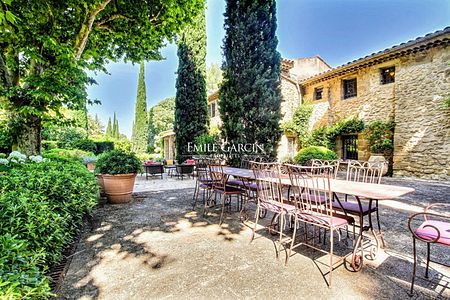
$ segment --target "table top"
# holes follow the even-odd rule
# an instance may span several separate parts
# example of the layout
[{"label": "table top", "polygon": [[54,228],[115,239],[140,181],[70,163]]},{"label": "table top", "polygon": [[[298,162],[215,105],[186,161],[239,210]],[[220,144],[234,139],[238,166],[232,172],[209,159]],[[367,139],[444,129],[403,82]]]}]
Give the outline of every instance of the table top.
[{"label": "table top", "polygon": [[[366,198],[380,200],[386,200],[396,198],[415,191],[414,188],[392,185],[358,182],[349,181],[337,179],[330,179],[330,190],[335,193],[351,195]],[[229,167],[224,167],[223,170],[225,174],[248,179],[255,179],[254,174],[252,170]],[[281,178],[281,184],[290,186],[291,182],[289,178]],[[306,179],[305,184],[308,185]]]}]

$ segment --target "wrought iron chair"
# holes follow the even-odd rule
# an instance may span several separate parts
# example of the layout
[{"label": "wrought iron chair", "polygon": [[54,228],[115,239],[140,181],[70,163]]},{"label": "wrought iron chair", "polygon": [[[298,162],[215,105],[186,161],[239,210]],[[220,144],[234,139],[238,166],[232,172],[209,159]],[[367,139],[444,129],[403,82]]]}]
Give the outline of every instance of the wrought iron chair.
[{"label": "wrought iron chair", "polygon": [[176,175],[177,177],[182,179],[183,181],[185,174],[189,179],[192,174],[193,174],[194,168],[194,164],[178,164],[180,165],[176,165]]},{"label": "wrought iron chair", "polygon": [[[211,189],[213,193],[220,195],[220,199],[222,207],[219,224],[222,224],[225,208],[225,206],[231,207],[231,197],[236,195],[237,199],[237,205],[238,211],[242,200],[242,196],[244,192],[242,189],[227,185],[228,175],[224,174],[223,170],[222,165],[209,165],[210,174],[212,181]],[[207,210],[209,207],[209,198],[205,203],[204,215],[206,215]]]},{"label": "wrought iron chair", "polygon": [[[371,183],[380,184],[384,168],[384,164],[373,163],[354,161],[349,161],[347,171],[346,180],[351,181]],[[333,208],[336,210],[345,212],[347,214],[358,216],[359,226],[364,226],[364,216],[370,216],[374,212],[376,215],[378,231],[382,242],[384,248],[385,244],[382,234],[379,213],[378,202],[375,198],[375,206],[370,208],[368,204],[347,201],[347,195],[345,195],[345,201],[341,201],[335,194],[335,202],[333,202]],[[377,249],[378,251],[378,244]]]},{"label": "wrought iron chair", "polygon": [[[337,261],[333,261],[334,231],[339,233],[339,229],[344,228],[353,223],[353,219],[340,214],[336,214],[332,207],[332,202],[333,198],[330,186],[330,178],[332,171],[332,167],[309,167],[290,165],[286,165],[291,181],[291,186],[295,189],[294,193],[299,197],[295,197],[295,209],[292,213],[294,217],[294,221],[293,232],[288,253],[286,257],[286,265],[290,257],[293,249],[301,245],[306,245],[320,251],[327,252],[318,248],[313,245],[309,244],[307,225],[312,225],[315,234],[315,229],[320,228],[325,229],[325,232],[330,232],[329,240],[330,246],[328,254],[330,255],[329,276],[328,286],[331,286],[332,278],[332,272],[335,264],[346,258],[341,258]],[[305,223],[304,240],[295,245],[297,230],[299,222]]]},{"label": "wrought iron chair", "polygon": [[340,165],[340,161],[338,160],[328,160],[314,159],[311,161],[311,165],[314,167],[330,167],[331,169],[331,178],[336,179],[337,177]]},{"label": "wrought iron chair", "polygon": [[203,190],[203,201],[205,201],[205,196],[209,196],[209,192],[212,187],[212,180],[210,176],[208,167],[209,161],[207,158],[194,158],[195,162],[195,166],[196,180],[194,192],[193,197],[193,209],[195,209],[197,201],[199,196],[200,190]]},{"label": "wrought iron chair", "polygon": [[[413,274],[411,284],[410,296],[413,295],[414,284],[416,275],[417,264],[416,243],[416,239],[426,243],[427,247],[427,256],[425,273],[425,277],[428,278],[428,274],[430,258],[430,245],[433,244],[450,247],[450,214],[446,213],[442,213],[430,212],[430,209],[435,209],[441,207],[450,208],[450,203],[434,203],[425,208],[424,212],[415,213],[409,218],[408,223],[409,230],[411,231],[413,240],[413,257],[414,261],[413,270]],[[412,223],[417,216],[423,216],[423,221],[415,230]],[[450,267],[449,265],[438,263],[441,264]]]},{"label": "wrought iron chair", "polygon": [[[279,235],[279,239],[276,252],[277,258],[283,243],[284,216],[295,210],[295,206],[285,203],[281,187],[280,166],[276,163],[260,163],[252,162],[252,168],[256,180],[257,194],[257,199],[256,218],[250,242],[254,240],[257,227],[261,212],[261,210],[272,212],[273,216],[268,228],[270,232],[275,232]],[[275,229],[274,222],[278,218],[278,230]]]}]

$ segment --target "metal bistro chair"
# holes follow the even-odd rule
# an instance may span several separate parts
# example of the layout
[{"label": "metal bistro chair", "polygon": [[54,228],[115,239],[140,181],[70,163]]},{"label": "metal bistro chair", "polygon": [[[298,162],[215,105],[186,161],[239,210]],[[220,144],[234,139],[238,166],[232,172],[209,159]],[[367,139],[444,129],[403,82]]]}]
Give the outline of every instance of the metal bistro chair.
[{"label": "metal bistro chair", "polygon": [[209,207],[209,200],[213,193],[220,195],[220,199],[222,207],[219,224],[222,224],[225,209],[225,205],[231,208],[231,197],[236,195],[237,199],[237,207],[239,211],[239,203],[241,202],[244,191],[239,188],[227,185],[227,181],[228,177],[223,171],[222,165],[209,165],[210,174],[212,181],[212,187],[211,185],[212,192],[209,197],[205,202],[204,211],[205,216]]},{"label": "metal bistro chair", "polygon": [[182,179],[183,181],[185,174],[189,179],[192,174],[193,174],[194,168],[194,164],[178,164],[180,165],[176,165],[176,175],[177,177]]},{"label": "metal bistro chair", "polygon": [[338,160],[326,160],[314,159],[311,161],[311,165],[314,167],[327,167],[331,168],[331,175],[330,173],[331,178],[336,179],[339,169],[340,165],[340,161]]},{"label": "metal bistro chair", "polygon": [[[414,259],[413,272],[411,284],[410,296],[413,295],[414,284],[416,275],[417,264],[416,243],[416,239],[426,243],[427,247],[427,256],[425,273],[425,277],[429,278],[428,274],[430,258],[430,245],[433,244],[450,247],[450,213],[444,213],[430,212],[430,209],[435,209],[441,207],[450,208],[450,203],[435,203],[426,207],[423,212],[416,213],[411,216],[408,221],[408,227],[412,234],[413,242],[413,257]],[[423,221],[420,226],[414,229],[412,223],[417,216],[423,216]],[[434,262],[449,267],[449,265],[432,261]]]},{"label": "metal bistro chair", "polygon": [[195,209],[198,198],[201,190],[203,190],[203,201],[205,201],[206,197],[209,197],[209,194],[212,188],[212,180],[209,171],[208,164],[209,166],[209,159],[205,158],[195,158],[195,164],[196,180],[194,192],[193,197],[193,209]]},{"label": "metal bistro chair", "polygon": [[[314,232],[316,228],[321,228],[330,233],[329,240],[330,246],[328,254],[330,255],[329,276],[328,286],[330,287],[332,282],[332,272],[335,265],[346,258],[342,257],[337,261],[333,261],[334,231],[339,233],[339,229],[344,228],[353,223],[353,219],[333,212],[332,203],[333,198],[330,186],[330,175],[333,170],[329,167],[309,167],[290,165],[286,165],[290,176],[291,184],[296,191],[294,192],[300,197],[295,201],[296,207],[293,212],[294,220],[294,228],[286,261],[286,265],[293,249],[301,245],[306,245],[322,252],[328,252],[308,243],[308,236],[307,224],[312,225]],[[299,222],[305,223],[304,240],[295,244],[297,229]]]},{"label": "metal bistro chair", "polygon": [[[273,216],[269,226],[268,225],[269,232],[275,231],[279,235],[279,239],[276,254],[277,258],[283,244],[283,237],[284,221],[285,215],[289,214],[294,211],[295,206],[285,203],[282,191],[280,172],[280,167],[278,163],[257,163],[255,162],[251,164],[256,179],[257,195],[257,201],[256,218],[251,238],[251,242],[254,239],[260,216],[261,210],[272,212]],[[275,229],[274,222],[278,217],[278,230]]]},{"label": "metal bistro chair", "polygon": [[[384,164],[354,161],[350,161],[348,164],[346,179],[347,181],[351,181],[371,183],[380,184],[382,175],[384,168]],[[359,226],[363,228],[364,222],[364,216],[368,216],[370,217],[371,213],[376,213],[378,232],[380,236],[383,247],[385,247],[385,243],[382,234],[379,215],[378,200],[375,199],[375,206],[369,209],[369,205],[364,203],[351,202],[347,201],[347,195],[345,195],[345,201],[341,201],[336,195],[333,205],[333,208],[351,215],[357,215],[359,220]],[[372,222],[370,218],[368,222]],[[378,252],[378,244],[376,250]],[[372,253],[373,257],[376,253]],[[372,251],[376,249],[371,249]]]}]

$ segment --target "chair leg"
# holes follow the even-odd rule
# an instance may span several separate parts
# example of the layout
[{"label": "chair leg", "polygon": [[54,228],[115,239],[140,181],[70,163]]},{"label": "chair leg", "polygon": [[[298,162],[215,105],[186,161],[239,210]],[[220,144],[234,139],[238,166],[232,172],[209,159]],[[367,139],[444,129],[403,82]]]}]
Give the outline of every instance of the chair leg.
[{"label": "chair leg", "polygon": [[428,280],[429,276],[428,272],[429,270],[430,254],[430,245],[432,244],[428,243],[427,244],[427,258],[426,267],[425,278],[427,278]]},{"label": "chair leg", "polygon": [[288,253],[286,257],[285,265],[287,265],[289,258],[291,257],[292,249],[294,245],[296,235],[297,225],[297,216],[294,216],[294,225],[293,232],[291,240],[290,247]]},{"label": "chair leg", "polygon": [[221,214],[219,224],[220,225],[222,224],[223,220],[224,211],[225,207],[226,196],[223,192],[221,195],[220,201],[221,199],[222,207]]},{"label": "chair leg", "polygon": [[198,180],[196,183],[194,192],[193,197],[193,210],[195,210],[196,205],[198,197],[199,189],[199,185]]},{"label": "chair leg", "polygon": [[410,296],[410,298],[413,294],[414,284],[416,272],[417,259],[416,252],[416,240],[414,236],[413,237],[413,271],[411,283]]},{"label": "chair leg", "polygon": [[330,228],[330,267],[329,282],[329,286],[331,289],[332,280],[333,262],[333,230],[334,229]]},{"label": "chair leg", "polygon": [[257,224],[258,226],[259,214],[260,207],[257,203],[256,214],[255,225],[254,225],[251,238],[250,243],[254,240],[256,230]]},{"label": "chair leg", "polygon": [[385,245],[385,243],[384,238],[382,234],[381,228],[380,221],[379,213],[378,200],[375,201],[376,209],[376,216],[377,220],[378,232],[380,236],[383,248],[387,247]]}]

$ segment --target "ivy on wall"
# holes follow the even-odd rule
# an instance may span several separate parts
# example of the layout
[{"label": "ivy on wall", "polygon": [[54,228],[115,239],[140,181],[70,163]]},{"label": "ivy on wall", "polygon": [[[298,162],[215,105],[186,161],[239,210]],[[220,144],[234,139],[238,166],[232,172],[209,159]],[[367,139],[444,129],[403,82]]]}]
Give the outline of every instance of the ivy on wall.
[{"label": "ivy on wall", "polygon": [[341,135],[358,133],[363,131],[365,127],[364,121],[357,118],[348,119],[342,120],[330,127],[325,126],[316,129],[312,131],[304,146],[323,146],[329,149],[334,149],[337,137],[341,136]]}]

